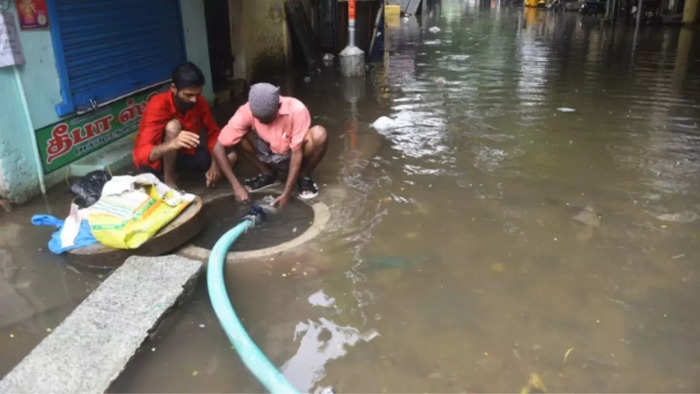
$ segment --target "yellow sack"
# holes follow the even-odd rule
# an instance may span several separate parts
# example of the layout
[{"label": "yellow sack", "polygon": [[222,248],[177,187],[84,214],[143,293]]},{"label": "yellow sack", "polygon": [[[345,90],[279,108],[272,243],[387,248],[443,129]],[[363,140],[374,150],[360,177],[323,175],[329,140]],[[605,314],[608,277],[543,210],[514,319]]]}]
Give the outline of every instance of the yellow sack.
[{"label": "yellow sack", "polygon": [[170,190],[161,198],[155,186],[149,185],[144,188],[128,191],[118,195],[102,196],[95,205],[89,208],[88,221],[93,235],[102,244],[111,247],[121,249],[132,249],[137,248],[152,237],[163,227],[176,217],[189,205],[189,201],[182,201],[175,205],[170,205],[163,200],[172,196],[175,192]]}]

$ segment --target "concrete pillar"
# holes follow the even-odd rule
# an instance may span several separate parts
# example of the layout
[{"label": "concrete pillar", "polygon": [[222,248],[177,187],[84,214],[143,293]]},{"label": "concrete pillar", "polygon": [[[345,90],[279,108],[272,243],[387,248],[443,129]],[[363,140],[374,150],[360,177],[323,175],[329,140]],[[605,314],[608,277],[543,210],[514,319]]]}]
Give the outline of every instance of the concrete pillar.
[{"label": "concrete pillar", "polygon": [[698,0],[685,0],[685,4],[683,12],[683,16],[682,23],[687,24],[695,23],[697,19]]},{"label": "concrete pillar", "polygon": [[690,29],[684,26],[679,33],[677,48],[676,52],[674,69],[672,83],[674,88],[678,89],[682,88],[686,76],[691,50],[693,46],[693,36],[694,32]]},{"label": "concrete pillar", "polygon": [[255,1],[235,0],[229,0],[231,39],[232,52],[234,56],[234,78],[240,78],[248,80],[255,79],[262,80],[271,72],[279,71],[287,67],[289,50],[289,40],[283,2],[275,0],[259,0]]}]

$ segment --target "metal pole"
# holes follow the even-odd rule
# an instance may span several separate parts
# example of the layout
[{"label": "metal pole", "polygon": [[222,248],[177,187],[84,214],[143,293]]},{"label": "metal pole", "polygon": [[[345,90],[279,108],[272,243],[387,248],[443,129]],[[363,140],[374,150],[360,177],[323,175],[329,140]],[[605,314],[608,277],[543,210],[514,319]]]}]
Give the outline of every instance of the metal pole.
[{"label": "metal pole", "polygon": [[636,48],[638,37],[639,28],[641,19],[642,9],[642,0],[639,0],[638,3],[635,28],[633,39],[633,44],[632,53],[634,54]]},{"label": "metal pole", "polygon": [[370,44],[367,55],[369,57],[371,57],[375,42],[378,31],[379,25],[380,22],[382,17],[384,8],[384,4],[382,3],[377,13],[374,26]]}]

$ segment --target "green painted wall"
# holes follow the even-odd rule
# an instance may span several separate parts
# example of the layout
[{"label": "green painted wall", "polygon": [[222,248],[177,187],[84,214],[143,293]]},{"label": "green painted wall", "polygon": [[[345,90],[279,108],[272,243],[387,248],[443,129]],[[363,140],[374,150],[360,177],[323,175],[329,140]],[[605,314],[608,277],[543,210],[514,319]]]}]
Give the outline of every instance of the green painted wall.
[{"label": "green painted wall", "polygon": [[34,139],[26,120],[24,107],[23,107],[17,81],[13,67],[0,68],[0,91],[3,97],[0,109],[0,194],[14,202],[23,202],[39,188],[38,179],[35,168],[32,146]]}]

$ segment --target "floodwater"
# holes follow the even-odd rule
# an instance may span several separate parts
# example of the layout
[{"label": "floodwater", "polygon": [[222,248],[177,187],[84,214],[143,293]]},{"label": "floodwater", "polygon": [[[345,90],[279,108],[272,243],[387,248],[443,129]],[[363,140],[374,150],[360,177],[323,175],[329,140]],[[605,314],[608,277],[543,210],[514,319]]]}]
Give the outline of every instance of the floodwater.
[{"label": "floodwater", "polygon": [[[265,248],[277,245],[295,238],[308,229],[313,221],[314,214],[311,206],[293,198],[287,204],[285,209],[267,214],[264,220],[255,230],[255,236],[240,237],[230,249],[232,251],[241,251]],[[245,215],[249,214],[252,204],[237,204],[233,195],[211,201],[203,214],[204,223],[202,232],[192,239],[192,243],[203,248],[211,249],[219,238],[227,231],[240,222]],[[251,198],[253,203],[263,203],[258,197],[254,194]],[[265,194],[264,190],[261,194]]]},{"label": "floodwater", "polygon": [[[308,84],[295,80],[283,84],[283,90],[307,102],[315,121],[329,128],[330,151],[315,175],[332,216],[326,231],[307,245],[280,256],[228,266],[226,273],[231,299],[253,339],[299,390],[349,392],[517,392],[537,373],[549,392],[700,392],[700,151],[700,37],[695,30],[665,27],[602,26],[594,17],[446,0],[421,23],[411,18],[386,33],[387,54],[362,83],[350,83],[325,70]],[[202,282],[190,301],[168,318],[110,389],[115,392],[254,392],[263,390],[242,365],[213,316]],[[36,243],[12,256],[17,275],[4,278],[16,292],[54,299],[60,306],[0,327],[2,355],[1,373],[10,369],[74,304],[100,280],[95,272],[72,271],[36,248],[43,243],[32,229]],[[44,273],[25,286],[19,277],[24,271]],[[388,127],[377,130],[369,126],[382,115],[390,118]]]}]

